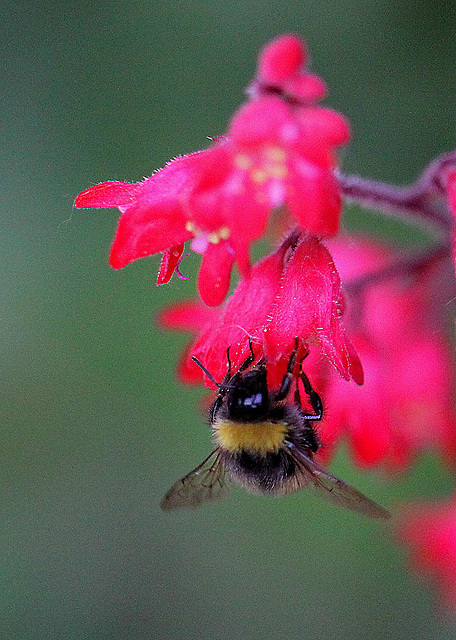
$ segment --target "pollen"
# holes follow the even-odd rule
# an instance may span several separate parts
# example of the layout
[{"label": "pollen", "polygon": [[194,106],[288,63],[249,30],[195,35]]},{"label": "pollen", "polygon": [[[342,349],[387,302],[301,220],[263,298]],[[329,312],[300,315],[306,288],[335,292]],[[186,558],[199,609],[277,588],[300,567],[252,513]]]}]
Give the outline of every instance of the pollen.
[{"label": "pollen", "polygon": [[265,154],[268,160],[275,163],[284,163],[286,159],[286,152],[282,148],[278,147],[272,147],[266,150]]},{"label": "pollen", "polygon": [[251,157],[246,154],[240,154],[235,157],[235,165],[243,170],[248,171],[251,181],[257,185],[262,185],[271,179],[278,180],[282,180],[286,178],[288,174],[288,169],[286,163],[287,155],[285,150],[279,147],[265,147],[261,152],[254,157]]},{"label": "pollen", "polygon": [[209,243],[214,244],[218,244],[220,241],[220,237],[217,232],[213,232],[208,234],[208,239]]},{"label": "pollen", "polygon": [[268,172],[262,169],[255,169],[255,170],[251,172],[251,177],[252,181],[258,184],[262,184],[262,183],[266,182],[269,177]]},{"label": "pollen", "polygon": [[247,451],[260,454],[265,454],[278,451],[284,443],[284,438],[287,432],[287,427],[285,423],[276,423],[267,421],[255,423],[251,422],[247,423],[239,423],[227,420],[217,420],[213,427],[213,432],[216,443],[223,449],[231,453],[238,453],[242,451]]},{"label": "pollen", "polygon": [[229,227],[225,226],[221,227],[215,231],[210,231],[198,228],[193,221],[187,221],[185,225],[185,229],[193,234],[197,238],[205,238],[207,243],[215,244],[219,244],[221,240],[227,240],[230,236],[231,233]]},{"label": "pollen", "polygon": [[269,168],[269,176],[280,180],[283,179],[287,176],[288,172],[288,171],[285,165],[274,165]]},{"label": "pollen", "polygon": [[252,165],[252,161],[247,155],[241,154],[237,154],[234,160],[234,162],[235,166],[240,169],[245,170],[250,169]]}]

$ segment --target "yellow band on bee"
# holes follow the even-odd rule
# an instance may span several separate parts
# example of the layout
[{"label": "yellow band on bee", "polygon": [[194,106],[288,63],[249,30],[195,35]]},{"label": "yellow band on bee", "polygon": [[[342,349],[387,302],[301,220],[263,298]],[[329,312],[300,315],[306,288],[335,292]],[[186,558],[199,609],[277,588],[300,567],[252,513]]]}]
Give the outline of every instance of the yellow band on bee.
[{"label": "yellow band on bee", "polygon": [[276,451],[284,444],[284,437],[287,432],[287,427],[285,423],[262,422],[239,423],[233,421],[221,420],[217,420],[213,426],[215,440],[220,447],[225,450],[232,453],[239,452],[245,450],[255,453],[264,454]]}]

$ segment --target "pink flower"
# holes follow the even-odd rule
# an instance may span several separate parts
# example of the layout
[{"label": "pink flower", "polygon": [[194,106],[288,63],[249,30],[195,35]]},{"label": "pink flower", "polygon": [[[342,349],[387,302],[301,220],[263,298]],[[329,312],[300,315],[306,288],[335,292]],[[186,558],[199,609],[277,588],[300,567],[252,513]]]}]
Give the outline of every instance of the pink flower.
[{"label": "pink flower", "polygon": [[451,211],[455,217],[453,229],[453,254],[455,262],[455,268],[456,266],[456,170],[449,173],[447,181],[447,187],[448,203]]},{"label": "pink flower", "polygon": [[[341,201],[338,184],[334,176],[336,147],[348,141],[349,130],[346,122],[337,112],[311,104],[323,94],[323,85],[319,80],[299,68],[304,59],[302,44],[295,36],[285,36],[268,46],[262,55],[259,67],[260,92],[233,117],[228,136],[217,138],[209,149],[175,159],[149,178],[137,183],[107,182],[91,187],[77,196],[76,207],[117,207],[122,213],[111,251],[110,264],[115,268],[121,268],[139,258],[161,252],[164,256],[158,279],[159,284],[167,282],[180,261],[186,241],[191,240],[191,249],[203,256],[198,281],[200,295],[206,304],[216,306],[222,302],[228,291],[232,267],[236,262],[243,277],[247,276],[250,269],[249,252],[251,244],[264,234],[269,214],[277,206],[285,204],[303,230],[321,236],[334,235],[338,230]],[[297,104],[290,98],[292,92],[301,98]]]},{"label": "pink flower", "polygon": [[[412,280],[410,274],[380,282],[347,298],[347,323],[353,343],[361,359],[365,373],[365,384],[361,387],[349,386],[327,369],[326,374],[320,369],[320,386],[315,388],[325,396],[327,411],[321,429],[323,440],[330,445],[342,438],[348,438],[355,461],[362,466],[382,464],[391,471],[402,469],[410,464],[422,450],[436,450],[448,463],[456,460],[455,412],[453,407],[454,387],[452,352],[443,330],[442,310],[445,299],[445,264],[438,269],[430,267]],[[394,261],[394,253],[371,242],[355,243],[346,239],[333,242],[332,250],[342,275],[348,283],[356,276],[366,276]],[[308,367],[310,377],[317,375]]]},{"label": "pink flower", "polygon": [[[243,279],[223,308],[208,320],[201,306],[178,305],[161,315],[161,325],[173,328],[194,328],[199,325],[202,330],[188,352],[188,357],[195,355],[216,379],[223,379],[227,366],[226,350],[230,347],[230,359],[235,370],[249,353],[249,338],[252,342],[256,358],[266,358],[268,365],[268,376],[272,385],[279,383],[295,344],[295,337],[299,338],[302,356],[308,350],[317,349],[328,362],[347,380],[353,378],[357,383],[362,383],[362,369],[358,358],[341,324],[342,302],[339,277],[328,251],[315,236],[307,236],[299,240],[286,242],[273,254],[268,256],[256,264],[247,278]],[[187,360],[185,366],[185,378],[194,381],[202,380],[196,366]],[[204,321],[190,325],[183,320],[188,314],[189,309],[193,309],[196,317]],[[193,365],[194,377],[189,372]]]},{"label": "pink flower", "polygon": [[331,236],[338,232],[341,203],[339,187],[334,175],[335,159],[334,151],[336,146],[346,143],[349,137],[349,127],[339,114],[321,107],[291,108],[278,97],[267,97],[247,104],[238,111],[231,123],[230,132],[234,164],[245,172],[249,179],[248,187],[254,199],[268,202],[269,208],[285,204],[302,229],[320,236]]},{"label": "pink flower", "polygon": [[[359,466],[366,467],[381,464],[388,470],[394,472],[408,467],[421,452],[432,450],[438,452],[447,463],[454,463],[456,455],[455,415],[452,400],[454,392],[452,362],[449,345],[442,336],[434,334],[427,335],[402,344],[397,342],[386,351],[380,348],[376,342],[358,333],[350,336],[363,364],[365,379],[363,387],[348,386],[327,370],[325,383],[315,388],[324,395],[327,409],[325,418],[320,428],[322,438],[328,447],[327,458],[334,444],[342,439],[348,439],[354,460]],[[313,379],[315,372],[308,367],[309,376]]]},{"label": "pink flower", "polygon": [[[219,210],[218,215],[207,216],[201,207],[191,213],[191,195],[198,184],[211,178],[218,179],[217,171],[213,171],[211,152],[223,153],[223,147],[216,148],[175,159],[148,179],[138,183],[107,182],[93,187],[79,194],[75,203],[77,207],[94,207],[117,206],[122,213],[110,255],[110,264],[115,268],[121,268],[136,259],[159,252],[165,252],[166,266],[162,267],[159,278],[160,284],[169,280],[182,254],[185,241],[194,238],[193,249],[204,256],[199,279],[200,293],[208,304],[219,304],[225,296],[229,285],[229,278],[236,256],[244,269],[248,268],[248,246],[239,241],[228,241],[232,231],[237,234],[236,221],[228,221]],[[243,240],[247,236],[250,243],[253,233],[244,233]],[[261,233],[261,227],[254,225],[255,233]],[[238,230],[240,238],[243,229]]]},{"label": "pink flower", "polygon": [[304,45],[300,38],[292,34],[280,36],[267,45],[260,54],[259,58],[257,78],[250,88],[250,92],[254,94],[263,93],[274,93],[281,94],[289,99],[294,99],[301,102],[318,100],[325,96],[326,88],[321,79],[307,71],[304,67],[307,57]]},{"label": "pink flower", "polygon": [[454,613],[456,612],[456,496],[439,504],[433,504],[429,503],[410,507],[402,514],[397,530],[398,536],[403,543],[411,547],[411,562],[416,572],[430,579],[435,583],[439,593],[441,601],[445,608]]}]

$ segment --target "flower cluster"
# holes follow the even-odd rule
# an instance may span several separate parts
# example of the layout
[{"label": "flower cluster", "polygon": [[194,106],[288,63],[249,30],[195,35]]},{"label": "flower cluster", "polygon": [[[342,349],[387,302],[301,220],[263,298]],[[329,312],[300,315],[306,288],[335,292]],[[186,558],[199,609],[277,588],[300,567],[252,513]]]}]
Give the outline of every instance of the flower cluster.
[{"label": "flower cluster", "polygon": [[[76,207],[117,207],[121,213],[109,263],[118,269],[139,258],[162,252],[157,284],[166,284],[180,265],[186,244],[202,257],[198,278],[199,298],[176,303],[161,313],[159,322],[164,328],[189,331],[193,337],[181,360],[178,372],[183,383],[213,385],[226,375],[228,363],[236,371],[253,351],[255,361],[266,363],[269,386],[278,388],[290,362],[304,362],[306,374],[323,402],[324,412],[319,434],[323,446],[317,453],[328,460],[341,438],[348,441],[355,464],[394,473],[406,470],[423,451],[432,451],[451,467],[456,463],[454,360],[448,330],[448,302],[456,297],[450,249],[456,244],[456,151],[433,160],[413,186],[401,188],[341,174],[335,151],[349,140],[349,124],[340,114],[318,103],[327,94],[323,81],[308,70],[305,46],[296,35],[284,35],[267,45],[260,55],[256,76],[247,89],[247,99],[230,120],[226,135],[214,138],[208,149],[174,159],[150,177],[138,182],[103,182],[77,195]],[[415,511],[403,519],[399,537],[416,549],[416,565],[439,581],[444,600],[456,609],[456,513],[454,499],[448,505]],[[342,198],[413,221],[418,218],[433,230],[428,246],[415,247],[405,254],[373,239],[339,234]],[[275,247],[252,266],[249,249],[265,233],[272,214],[276,223]],[[227,298],[232,269],[236,263],[240,278],[234,292]]]},{"label": "flower cluster", "polygon": [[371,276],[387,271],[390,265],[397,264],[398,257],[392,251],[372,240],[339,238],[329,245],[345,286],[347,305],[346,322],[350,337],[358,352],[365,371],[365,384],[361,387],[344,384],[340,377],[318,364],[319,389],[326,399],[328,411],[320,432],[330,451],[340,438],[348,439],[356,463],[363,467],[381,464],[389,471],[405,470],[422,450],[436,450],[449,463],[456,463],[456,414],[454,408],[453,362],[442,310],[451,296],[452,275],[450,261],[433,263],[431,256],[415,274],[411,268],[365,286]]},{"label": "flower cluster", "polygon": [[[449,207],[455,217],[456,217],[456,170],[449,172],[447,180],[447,187],[448,201]],[[453,228],[453,254],[456,267],[456,223],[454,223]]]},{"label": "flower cluster", "polygon": [[[248,355],[250,341],[257,357],[267,359],[269,378],[273,386],[278,384],[285,371],[288,360],[298,337],[302,354],[318,346],[321,356],[345,380],[352,379],[360,385],[363,381],[363,373],[360,361],[342,325],[341,316],[345,305],[340,286],[340,279],[329,252],[315,236],[292,235],[277,251],[258,262],[241,282],[223,308],[206,314],[202,304],[197,302],[180,303],[161,314],[161,326],[177,329],[195,329],[201,333],[188,350],[189,355],[181,364],[182,377],[187,381],[201,382],[201,370],[191,361],[190,356],[196,356],[216,378],[222,379],[226,371],[226,347],[230,346],[230,358],[236,369]],[[193,317],[193,325],[186,319]]]},{"label": "flower cluster", "polygon": [[449,500],[436,504],[429,503],[423,504],[417,504],[407,509],[401,516],[397,529],[399,539],[405,544],[410,546],[412,550],[411,558],[413,566],[416,572],[434,581],[440,594],[441,603],[449,612],[456,613],[456,497],[452,496]]},{"label": "flower cluster", "polygon": [[169,279],[182,254],[185,241],[191,240],[191,250],[203,255],[198,283],[200,295],[206,304],[216,306],[222,302],[228,291],[231,270],[235,261],[244,278],[250,271],[249,249],[251,244],[264,234],[269,214],[276,207],[283,205],[301,227],[320,236],[332,236],[338,231],[341,197],[334,171],[336,147],[349,141],[349,129],[345,120],[336,112],[317,105],[316,101],[324,95],[324,84],[304,68],[305,54],[302,43],[295,36],[285,36],[272,43],[262,54],[256,83],[250,93],[251,99],[233,116],[226,136],[216,138],[209,149],[174,159],[150,177],[138,183],[107,182],[91,187],[77,196],[76,207],[116,207],[122,212],[110,256],[110,265],[119,269],[139,258],[163,251],[167,267],[160,271],[159,284]]}]

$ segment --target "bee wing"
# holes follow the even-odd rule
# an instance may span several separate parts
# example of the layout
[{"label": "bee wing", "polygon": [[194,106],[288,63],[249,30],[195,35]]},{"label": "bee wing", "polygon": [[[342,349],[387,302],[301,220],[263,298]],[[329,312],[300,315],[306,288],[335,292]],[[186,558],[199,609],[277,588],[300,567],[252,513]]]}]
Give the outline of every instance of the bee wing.
[{"label": "bee wing", "polygon": [[322,467],[314,460],[307,456],[293,445],[289,445],[290,451],[294,460],[297,464],[304,480],[306,480],[316,488],[320,495],[335,504],[363,514],[375,519],[387,519],[391,517],[388,511],[367,497],[355,488],[342,480],[333,475]]},{"label": "bee wing", "polygon": [[166,511],[175,509],[186,508],[195,508],[204,502],[220,500],[229,492],[230,486],[230,480],[226,473],[225,466],[216,449],[197,467],[181,479],[173,484],[161,502],[161,508]]}]

